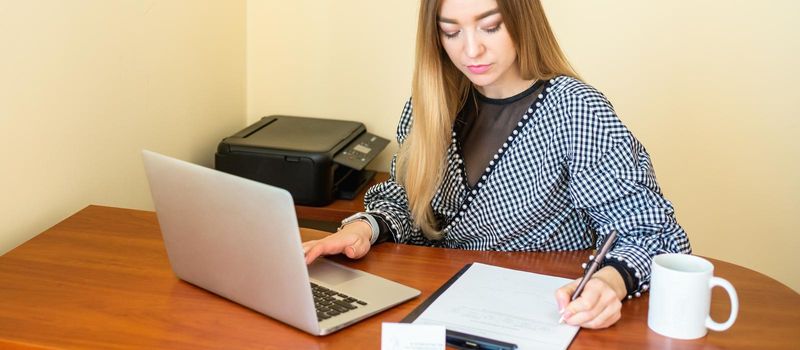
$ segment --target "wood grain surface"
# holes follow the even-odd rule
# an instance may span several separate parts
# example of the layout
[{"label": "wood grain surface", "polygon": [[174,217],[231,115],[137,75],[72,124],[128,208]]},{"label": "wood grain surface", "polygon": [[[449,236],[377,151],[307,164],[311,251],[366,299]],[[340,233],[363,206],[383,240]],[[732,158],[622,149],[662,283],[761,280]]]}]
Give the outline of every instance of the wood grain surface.
[{"label": "wood grain surface", "polygon": [[[335,261],[374,273],[421,290],[420,297],[328,336],[315,337],[177,279],[170,269],[155,214],[151,212],[95,206],[89,206],[0,258],[0,348],[19,349],[67,348],[78,349],[379,349],[381,322],[398,322],[468,262],[477,262],[576,279],[581,273],[579,265],[588,255],[587,251],[548,253],[518,253],[465,251],[392,244],[379,244],[363,259],[356,261],[334,256]],[[741,306],[737,322],[728,332],[711,332],[704,338],[688,341],[670,340],[647,329],[647,296],[624,302],[622,321],[607,330],[581,330],[569,349],[800,349],[800,295],[779,282],[760,273],[726,262],[710,259],[716,266],[716,275],[730,280],[738,291]],[[711,314],[719,321],[728,316],[728,302],[724,292],[714,291]],[[303,234],[310,237],[321,233],[308,231]]]}]

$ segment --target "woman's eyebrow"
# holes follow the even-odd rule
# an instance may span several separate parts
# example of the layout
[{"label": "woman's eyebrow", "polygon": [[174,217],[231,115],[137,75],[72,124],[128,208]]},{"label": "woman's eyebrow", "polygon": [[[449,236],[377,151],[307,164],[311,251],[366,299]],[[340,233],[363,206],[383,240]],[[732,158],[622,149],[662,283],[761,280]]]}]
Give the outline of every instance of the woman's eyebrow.
[{"label": "woman's eyebrow", "polygon": [[[500,11],[496,8],[485,12],[478,15],[474,18],[477,21],[497,13]],[[458,24],[458,21],[451,19],[439,16],[437,16],[437,21],[445,23]]]}]

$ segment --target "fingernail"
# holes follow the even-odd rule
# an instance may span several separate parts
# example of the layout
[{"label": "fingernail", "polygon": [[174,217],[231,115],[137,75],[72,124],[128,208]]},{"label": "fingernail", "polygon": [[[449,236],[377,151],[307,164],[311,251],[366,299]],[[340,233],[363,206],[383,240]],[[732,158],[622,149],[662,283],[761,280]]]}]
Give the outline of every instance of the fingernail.
[{"label": "fingernail", "polygon": [[560,318],[558,322],[559,324],[563,324],[564,322],[564,318],[563,316],[561,317]]},{"label": "fingernail", "polygon": [[565,310],[565,308],[561,308],[559,311],[559,314],[562,315],[564,314]]}]

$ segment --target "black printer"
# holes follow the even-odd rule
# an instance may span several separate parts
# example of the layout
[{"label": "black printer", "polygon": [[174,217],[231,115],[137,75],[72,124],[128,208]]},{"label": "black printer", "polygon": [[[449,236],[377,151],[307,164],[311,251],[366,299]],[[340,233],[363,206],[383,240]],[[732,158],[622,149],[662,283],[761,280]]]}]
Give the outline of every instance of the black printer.
[{"label": "black printer", "polygon": [[277,115],[266,117],[220,142],[215,157],[215,169],[286,189],[291,193],[296,204],[315,206],[327,205],[335,198],[352,199],[375,173],[364,169],[388,144],[388,140],[366,132],[365,126],[360,122],[340,120]]}]

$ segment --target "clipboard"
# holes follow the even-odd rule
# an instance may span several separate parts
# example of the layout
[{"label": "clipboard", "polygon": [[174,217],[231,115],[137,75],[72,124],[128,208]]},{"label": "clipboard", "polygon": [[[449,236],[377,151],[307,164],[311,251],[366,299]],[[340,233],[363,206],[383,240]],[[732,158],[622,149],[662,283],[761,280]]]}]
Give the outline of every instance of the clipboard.
[{"label": "clipboard", "polygon": [[463,267],[446,282],[441,286],[430,296],[422,303],[413,310],[404,318],[399,322],[403,323],[411,323],[419,317],[435,300],[457,280],[472,266],[472,263],[468,263]]},{"label": "clipboard", "polygon": [[[517,345],[486,338],[462,333],[446,329],[447,344],[460,349],[481,349],[485,348],[500,349],[517,349]],[[419,317],[433,302],[471,267],[473,263],[468,263],[463,267],[446,282],[441,286],[429,297],[404,318],[399,322],[404,323],[411,323]]]},{"label": "clipboard", "polygon": [[[470,349],[568,349],[580,327],[557,323],[559,316],[553,295],[554,290],[571,281],[565,278],[473,262],[464,266],[424,301],[399,322],[401,323],[432,322],[445,325],[448,345]],[[451,344],[451,340],[467,340],[467,346],[459,346],[457,342]],[[482,322],[487,319],[494,320],[489,323]]]}]

